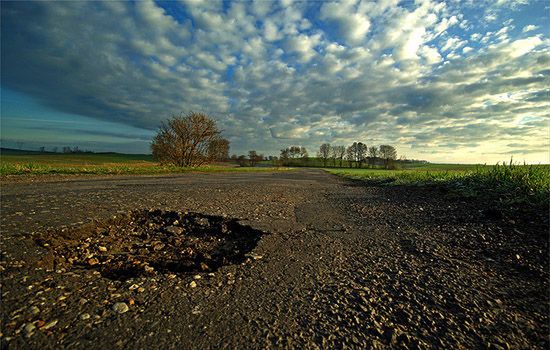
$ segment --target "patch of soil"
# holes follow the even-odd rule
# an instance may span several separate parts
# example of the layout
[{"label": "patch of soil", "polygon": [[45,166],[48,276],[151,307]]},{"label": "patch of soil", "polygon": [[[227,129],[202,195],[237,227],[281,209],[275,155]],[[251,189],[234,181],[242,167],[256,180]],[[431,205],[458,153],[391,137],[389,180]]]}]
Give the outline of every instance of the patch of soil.
[{"label": "patch of soil", "polygon": [[124,280],[140,276],[168,273],[190,273],[214,271],[224,265],[240,263],[246,260],[246,256],[256,245],[263,232],[251,228],[240,224],[234,219],[189,212],[182,212],[155,210],[137,210],[129,213],[116,216],[106,221],[82,226],[43,233],[35,239],[38,244],[48,249],[50,253],[40,262],[43,267],[54,269],[93,269],[99,271],[103,277],[115,280]]}]

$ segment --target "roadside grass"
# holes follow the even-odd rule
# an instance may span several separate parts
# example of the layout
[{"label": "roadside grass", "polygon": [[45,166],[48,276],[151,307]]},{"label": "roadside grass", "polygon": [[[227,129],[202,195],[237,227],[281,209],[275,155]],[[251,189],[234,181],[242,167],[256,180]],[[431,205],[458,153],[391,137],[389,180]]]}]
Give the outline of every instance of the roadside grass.
[{"label": "roadside grass", "polygon": [[328,172],[348,178],[365,181],[372,184],[390,185],[438,186],[450,191],[450,195],[469,198],[481,198],[499,202],[505,204],[524,204],[548,207],[550,196],[550,165],[525,165],[515,164],[511,161],[507,163],[499,163],[493,166],[474,166],[469,169],[461,169],[457,167],[420,167],[415,169],[401,170],[343,169],[326,169]]},{"label": "roadside grass", "polygon": [[287,169],[272,167],[240,167],[229,164],[217,164],[192,168],[184,168],[172,166],[163,166],[153,161],[151,155],[136,155],[111,153],[103,154],[4,154],[0,155],[0,176],[13,175],[50,175],[54,174],[71,175],[85,174],[96,175],[120,175],[173,174],[194,172],[209,173],[282,171]]}]

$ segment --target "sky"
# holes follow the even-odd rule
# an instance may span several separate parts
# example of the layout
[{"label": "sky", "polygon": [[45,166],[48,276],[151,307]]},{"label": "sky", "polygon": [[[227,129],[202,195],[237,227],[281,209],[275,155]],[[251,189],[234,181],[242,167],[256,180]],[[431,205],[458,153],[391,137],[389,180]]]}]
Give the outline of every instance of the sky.
[{"label": "sky", "polygon": [[545,0],[433,1],[248,1],[185,0],[175,1],[86,2],[82,1],[1,2],[1,104],[0,135],[2,147],[30,149],[74,146],[95,151],[113,151],[129,153],[149,153],[150,140],[162,121],[181,112],[200,111],[212,116],[231,143],[230,153],[241,154],[253,149],[266,155],[278,155],[280,149],[293,145],[305,146],[313,156],[321,144],[348,145],[357,140],[370,145],[394,144],[400,157],[448,163],[494,163],[512,159],[532,163],[550,163],[550,2]]}]

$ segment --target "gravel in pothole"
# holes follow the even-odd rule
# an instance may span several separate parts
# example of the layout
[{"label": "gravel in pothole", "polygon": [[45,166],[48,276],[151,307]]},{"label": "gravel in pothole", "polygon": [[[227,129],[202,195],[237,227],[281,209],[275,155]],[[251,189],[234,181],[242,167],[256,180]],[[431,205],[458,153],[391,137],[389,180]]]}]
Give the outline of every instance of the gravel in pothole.
[{"label": "gravel in pothole", "polygon": [[93,269],[99,271],[104,277],[116,280],[123,280],[140,276],[156,275],[166,273],[184,273],[211,272],[224,265],[239,263],[246,260],[246,256],[257,244],[262,232],[240,224],[234,219],[189,212],[182,212],[155,210],[137,210],[129,213],[115,216],[107,221],[43,233],[36,238],[36,242],[49,250],[49,254],[42,260],[41,265],[49,269]]}]

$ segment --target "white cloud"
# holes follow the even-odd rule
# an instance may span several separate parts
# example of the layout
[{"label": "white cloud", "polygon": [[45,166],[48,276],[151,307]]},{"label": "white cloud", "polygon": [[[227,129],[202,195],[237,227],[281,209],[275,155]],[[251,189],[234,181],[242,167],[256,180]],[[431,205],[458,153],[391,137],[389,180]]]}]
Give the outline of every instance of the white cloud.
[{"label": "white cloud", "polygon": [[447,40],[441,48],[442,51],[453,51],[458,49],[467,44],[467,40],[461,40],[460,38],[456,37],[452,37]]},{"label": "white cloud", "polygon": [[527,32],[536,30],[540,27],[539,26],[533,25],[529,25],[525,26],[522,30],[523,33],[527,33]]},{"label": "white cloud", "polygon": [[339,29],[341,35],[347,43],[354,44],[358,44],[363,41],[370,28],[371,24],[369,19],[365,13],[361,13],[357,11],[356,5],[354,0],[349,1],[333,2],[328,2],[322,5],[321,10],[320,18],[327,21],[336,23]]},{"label": "white cloud", "polygon": [[534,36],[528,38],[517,40],[510,43],[505,49],[511,57],[516,58],[521,56],[531,51],[538,46],[542,44],[542,40],[538,36]]},{"label": "white cloud", "polygon": [[306,62],[310,60],[317,53],[314,49],[316,45],[320,42],[321,36],[318,34],[310,36],[304,34],[300,34],[300,35],[293,37],[288,38],[285,43],[285,48],[290,52],[298,54],[301,60]]},{"label": "white cloud", "polygon": [[421,50],[422,54],[422,55],[426,60],[428,64],[435,64],[441,62],[442,58],[437,49],[434,47],[423,46]]}]

